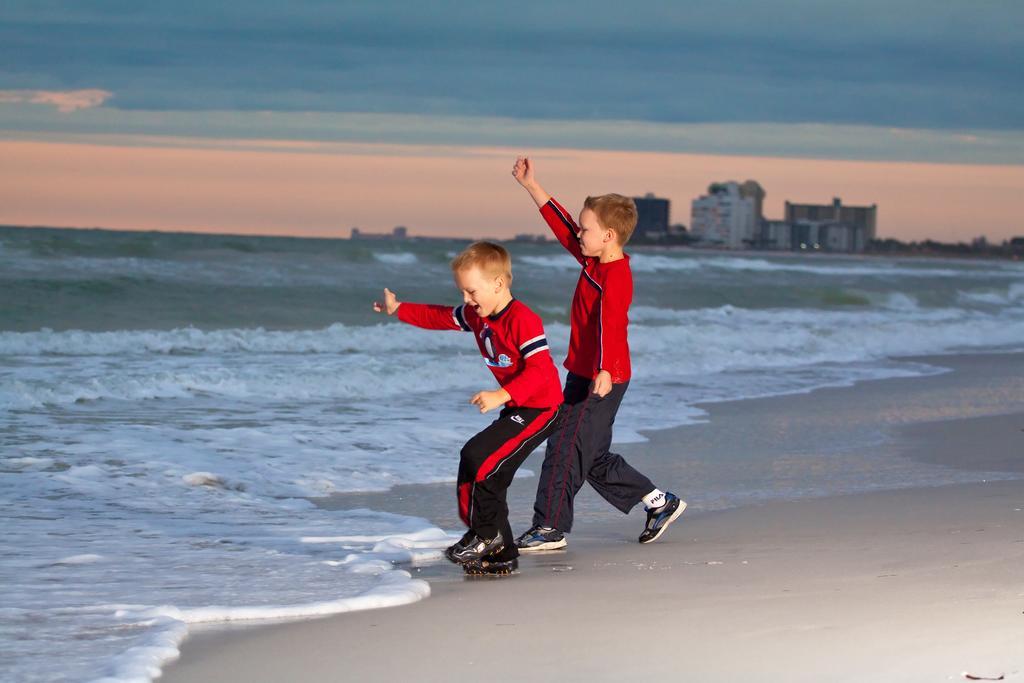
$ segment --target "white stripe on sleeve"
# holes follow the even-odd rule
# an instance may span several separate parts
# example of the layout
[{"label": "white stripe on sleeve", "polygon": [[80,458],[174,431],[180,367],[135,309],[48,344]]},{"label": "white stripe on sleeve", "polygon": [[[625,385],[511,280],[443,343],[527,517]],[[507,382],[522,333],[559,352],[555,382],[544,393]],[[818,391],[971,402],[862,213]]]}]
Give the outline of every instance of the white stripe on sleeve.
[{"label": "white stripe on sleeve", "polygon": [[520,343],[519,349],[521,350],[533,343],[545,338],[544,334],[535,337],[528,340],[521,344]]},{"label": "white stripe on sleeve", "polygon": [[545,344],[541,346],[534,349],[528,353],[524,354],[523,358],[526,359],[539,352],[544,350],[548,350],[549,346]]}]

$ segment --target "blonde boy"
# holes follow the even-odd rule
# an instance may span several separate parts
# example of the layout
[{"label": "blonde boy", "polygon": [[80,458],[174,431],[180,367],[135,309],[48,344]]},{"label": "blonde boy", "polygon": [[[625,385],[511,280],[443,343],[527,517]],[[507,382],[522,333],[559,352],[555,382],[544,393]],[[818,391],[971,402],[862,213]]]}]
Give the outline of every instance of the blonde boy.
[{"label": "blonde boy", "polygon": [[499,384],[499,389],[479,391],[469,399],[483,413],[501,407],[498,418],[466,443],[461,452],[457,486],[459,516],[469,529],[460,541],[447,549],[446,556],[469,573],[509,573],[517,567],[518,552],[508,521],[506,493],[517,468],[559,423],[561,396],[558,373],[552,361],[540,317],[511,295],[511,257],[502,246],[488,242],[476,242],[468,247],[451,262],[456,287],[462,292],[463,304],[456,307],[399,302],[390,289],[384,289],[384,301],[373,304],[376,311],[398,316],[401,321],[426,329],[472,332],[485,363]]}]

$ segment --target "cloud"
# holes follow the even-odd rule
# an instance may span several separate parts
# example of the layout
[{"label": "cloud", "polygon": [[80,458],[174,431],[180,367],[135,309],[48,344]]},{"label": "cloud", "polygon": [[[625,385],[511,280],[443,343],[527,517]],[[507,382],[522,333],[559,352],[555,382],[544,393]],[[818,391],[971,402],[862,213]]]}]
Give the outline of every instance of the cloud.
[{"label": "cloud", "polygon": [[0,90],[0,103],[22,103],[43,104],[53,106],[63,113],[69,113],[83,109],[99,107],[114,94],[106,90],[94,89],[82,89],[80,90],[58,91],[32,90]]},{"label": "cloud", "polygon": [[294,0],[285,6],[270,0],[180,0],[174,3],[133,3],[130,13],[116,0],[90,2],[11,0],[0,5],[0,88],[62,89],[98,81],[117,93],[116,109],[162,111],[242,111],[404,114],[576,121],[628,120],[667,123],[809,123],[906,128],[1021,130],[1024,119],[1024,71],[1015,67],[1024,49],[1024,4],[1018,0],[948,3],[931,0],[863,0],[843,4],[818,0],[652,0],[634,7],[619,0],[578,0],[551,4],[527,0],[509,6],[459,1],[346,3]]}]

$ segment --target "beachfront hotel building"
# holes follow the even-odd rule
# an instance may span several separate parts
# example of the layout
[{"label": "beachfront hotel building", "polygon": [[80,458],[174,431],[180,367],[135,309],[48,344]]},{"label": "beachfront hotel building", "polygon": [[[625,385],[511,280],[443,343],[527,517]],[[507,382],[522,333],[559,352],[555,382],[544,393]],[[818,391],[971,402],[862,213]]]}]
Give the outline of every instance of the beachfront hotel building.
[{"label": "beachfront hotel building", "polygon": [[[742,185],[733,181],[713,183],[709,186],[707,194],[693,200],[691,208],[691,234],[707,245],[734,249],[754,247],[760,235],[761,218],[758,212],[759,205],[763,202],[764,192],[756,182],[748,181]],[[753,189],[760,190],[759,194]]]},{"label": "beachfront hotel building", "polygon": [[785,203],[785,221],[792,223],[804,222],[813,223],[828,223],[848,225],[864,232],[865,241],[875,240],[876,236],[877,205],[865,206],[844,206],[840,198],[836,197],[831,204],[818,205],[814,204]]},{"label": "beachfront hotel building", "polygon": [[738,249],[748,248],[769,250],[822,251],[856,253],[863,252],[876,236],[877,206],[844,206],[840,198],[834,198],[831,204],[806,204],[785,201],[785,215],[782,220],[764,219],[763,204],[767,192],[755,181],[749,180],[741,184],[733,181],[711,183],[706,194],[692,201],[691,234],[700,241],[699,246]]},{"label": "beachfront hotel building", "polygon": [[791,226],[789,249],[819,249],[828,251],[851,252],[863,252],[868,244],[876,238],[877,214],[877,205],[865,206],[844,206],[837,196],[830,204],[802,204],[786,202],[784,222]]}]

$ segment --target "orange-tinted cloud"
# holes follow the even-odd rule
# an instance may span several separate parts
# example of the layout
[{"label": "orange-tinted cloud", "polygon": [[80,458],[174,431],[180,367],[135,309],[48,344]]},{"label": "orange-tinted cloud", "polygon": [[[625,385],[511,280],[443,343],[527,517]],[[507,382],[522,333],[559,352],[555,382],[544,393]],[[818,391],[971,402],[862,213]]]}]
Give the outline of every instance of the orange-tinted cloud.
[{"label": "orange-tinted cloud", "polygon": [[[406,224],[414,234],[508,237],[519,232],[541,232],[535,208],[509,174],[514,157],[526,149],[225,140],[217,146],[176,140],[169,146],[155,141],[74,143],[0,141],[0,223],[15,224],[300,235],[347,236],[352,225],[376,232]],[[1024,188],[1024,166],[935,164],[784,159],[776,158],[544,149],[533,153],[541,182],[569,206],[578,207],[586,195],[614,191],[636,195],[650,191],[673,200],[671,220],[689,224],[689,203],[713,181],[757,179],[768,192],[765,207],[768,217],[781,217],[784,200],[827,203],[836,195],[848,204],[879,204],[879,235],[908,239],[969,239],[981,234],[997,240],[1024,233],[1015,205]]]},{"label": "orange-tinted cloud", "polygon": [[91,108],[100,106],[114,94],[102,89],[80,89],[82,90],[58,91],[30,90],[0,90],[0,103],[21,103],[44,104],[53,106],[63,113],[68,113],[83,109]]}]

